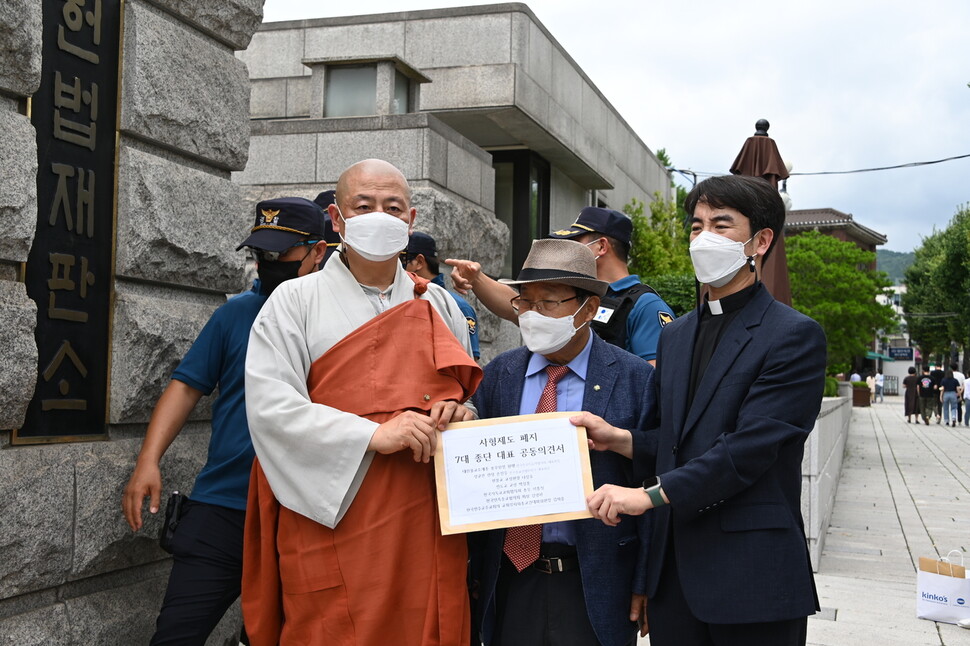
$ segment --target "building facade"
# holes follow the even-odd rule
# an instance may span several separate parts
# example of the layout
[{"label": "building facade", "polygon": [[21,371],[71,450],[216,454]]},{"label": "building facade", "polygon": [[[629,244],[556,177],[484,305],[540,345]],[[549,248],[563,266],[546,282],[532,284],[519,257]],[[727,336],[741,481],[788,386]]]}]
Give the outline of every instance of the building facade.
[{"label": "building facade", "polygon": [[[490,276],[516,275],[533,240],[570,224],[585,205],[601,205],[620,210],[633,198],[649,202],[656,192],[669,199],[670,182],[667,170],[524,3],[495,5],[263,24],[241,57],[248,65],[252,84],[252,134],[249,165],[233,177],[254,201],[286,194],[311,196],[334,185],[340,172],[353,162],[370,157],[384,158],[400,167],[415,190],[419,228],[436,237],[441,256],[478,259]],[[515,329],[479,308],[483,360],[519,343]]]}]

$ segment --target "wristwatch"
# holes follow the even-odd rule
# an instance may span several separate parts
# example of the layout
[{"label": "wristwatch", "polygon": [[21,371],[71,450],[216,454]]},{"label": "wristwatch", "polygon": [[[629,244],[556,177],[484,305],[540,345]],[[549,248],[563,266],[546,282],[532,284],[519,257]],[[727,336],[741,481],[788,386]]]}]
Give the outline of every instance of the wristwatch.
[{"label": "wristwatch", "polygon": [[668,504],[664,499],[660,491],[661,485],[659,477],[653,477],[644,481],[642,486],[652,503],[654,507],[660,507]]}]

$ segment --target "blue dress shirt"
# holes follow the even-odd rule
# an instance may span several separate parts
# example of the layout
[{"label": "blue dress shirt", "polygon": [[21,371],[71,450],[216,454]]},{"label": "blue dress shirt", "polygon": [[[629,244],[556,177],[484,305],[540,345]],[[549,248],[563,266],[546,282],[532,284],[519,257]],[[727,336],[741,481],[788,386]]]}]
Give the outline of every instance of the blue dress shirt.
[{"label": "blue dress shirt", "polygon": [[[592,333],[582,351],[567,364],[570,370],[557,384],[557,411],[583,411],[585,383],[592,340]],[[520,405],[519,414],[533,414],[548,380],[546,367],[553,364],[542,355],[533,353],[527,366]],[[571,521],[545,523],[542,528],[542,539],[544,543],[576,544],[575,532]]]}]

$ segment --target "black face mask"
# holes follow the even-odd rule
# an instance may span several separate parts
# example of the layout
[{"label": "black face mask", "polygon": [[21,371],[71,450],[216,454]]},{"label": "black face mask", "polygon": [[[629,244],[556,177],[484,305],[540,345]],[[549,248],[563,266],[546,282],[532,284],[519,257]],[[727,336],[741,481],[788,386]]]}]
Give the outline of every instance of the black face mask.
[{"label": "black face mask", "polygon": [[281,283],[299,276],[299,272],[303,263],[313,250],[311,245],[302,259],[298,261],[269,261],[257,254],[257,274],[260,281],[260,294],[270,295]]},{"label": "black face mask", "polygon": [[302,261],[275,261],[271,262],[263,261],[257,265],[257,272],[260,282],[260,291],[262,294],[269,295],[283,282],[298,277]]}]

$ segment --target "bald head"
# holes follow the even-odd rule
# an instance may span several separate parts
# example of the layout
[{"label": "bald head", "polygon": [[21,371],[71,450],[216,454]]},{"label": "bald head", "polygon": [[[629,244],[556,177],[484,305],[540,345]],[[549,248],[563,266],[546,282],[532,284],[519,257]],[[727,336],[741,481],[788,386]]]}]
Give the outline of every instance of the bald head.
[{"label": "bald head", "polygon": [[409,205],[411,196],[410,188],[404,175],[398,168],[386,161],[378,159],[368,159],[356,163],[347,168],[339,177],[336,189],[336,198],[338,203],[344,195],[349,197],[355,191],[355,187],[362,182],[367,183],[379,182],[383,185],[399,184],[403,191],[404,196]]},{"label": "bald head", "polygon": [[378,211],[400,218],[412,225],[416,214],[414,209],[410,206],[411,192],[405,176],[393,165],[383,160],[375,159],[367,159],[354,164],[343,172],[338,181],[335,198],[336,204],[329,207],[334,230],[339,233],[343,233],[342,219],[353,217],[360,214]]}]

